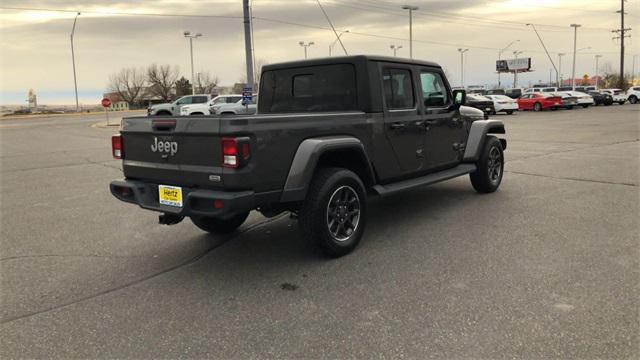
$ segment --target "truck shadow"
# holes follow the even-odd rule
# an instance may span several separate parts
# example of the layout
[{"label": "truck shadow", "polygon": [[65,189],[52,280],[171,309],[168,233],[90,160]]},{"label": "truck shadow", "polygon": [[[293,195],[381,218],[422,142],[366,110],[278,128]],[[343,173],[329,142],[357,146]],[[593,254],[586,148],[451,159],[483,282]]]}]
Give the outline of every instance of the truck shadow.
[{"label": "truck shadow", "polygon": [[[452,207],[467,203],[472,197],[479,197],[467,183],[464,187],[453,182],[415,190],[384,198],[370,198],[366,232],[358,248],[354,253],[337,260],[327,258],[304,240],[298,226],[298,221],[287,216],[282,217],[262,226],[258,226],[235,237],[203,258],[193,270],[215,276],[220,271],[225,272],[231,269],[249,276],[252,271],[263,275],[267,272],[274,271],[284,267],[294,267],[302,270],[333,263],[348,263],[355,259],[361,259],[355,261],[364,261],[370,251],[383,251],[393,246],[399,246],[406,241],[429,241],[431,236],[427,231],[423,235],[413,227],[427,228],[442,218],[441,213],[450,212]],[[413,233],[408,239],[404,236],[408,233]]]}]

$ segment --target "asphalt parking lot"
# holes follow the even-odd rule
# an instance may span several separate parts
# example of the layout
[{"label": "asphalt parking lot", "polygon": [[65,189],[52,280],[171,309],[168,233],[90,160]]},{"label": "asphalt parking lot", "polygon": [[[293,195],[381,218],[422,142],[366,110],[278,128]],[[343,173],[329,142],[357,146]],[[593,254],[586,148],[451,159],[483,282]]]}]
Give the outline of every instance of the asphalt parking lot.
[{"label": "asphalt parking lot", "polygon": [[0,120],[1,283],[0,348],[1,358],[205,358],[640,358],[639,124],[640,105],[616,106],[500,116],[507,128],[506,174],[499,192],[488,195],[476,195],[466,177],[383,199],[372,199],[366,236],[356,252],[338,260],[326,260],[301,243],[296,221],[285,215],[268,220],[254,213],[238,233],[222,239],[204,233],[187,221],[171,227],[157,225],[157,214],[115,200],[108,191],[108,182],[121,176],[119,161],[111,160],[109,136],[115,131],[89,126],[103,119],[99,116],[22,120]]}]

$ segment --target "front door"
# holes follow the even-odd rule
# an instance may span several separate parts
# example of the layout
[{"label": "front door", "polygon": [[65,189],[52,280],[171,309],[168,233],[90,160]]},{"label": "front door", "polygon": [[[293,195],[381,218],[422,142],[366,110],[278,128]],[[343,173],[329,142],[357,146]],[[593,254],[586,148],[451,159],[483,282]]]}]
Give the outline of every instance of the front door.
[{"label": "front door", "polygon": [[442,72],[438,69],[427,69],[420,69],[419,77],[421,89],[420,97],[423,109],[423,119],[426,132],[425,150],[426,162],[425,168],[430,170],[454,166],[461,162],[467,135],[467,129],[458,109],[454,104],[451,93],[445,83]]},{"label": "front door", "polygon": [[424,162],[424,155],[423,151],[425,130],[417,104],[416,88],[411,67],[399,65],[382,68],[385,111],[384,115],[385,131],[400,169],[400,173],[391,175],[394,177],[408,175],[422,170]]}]

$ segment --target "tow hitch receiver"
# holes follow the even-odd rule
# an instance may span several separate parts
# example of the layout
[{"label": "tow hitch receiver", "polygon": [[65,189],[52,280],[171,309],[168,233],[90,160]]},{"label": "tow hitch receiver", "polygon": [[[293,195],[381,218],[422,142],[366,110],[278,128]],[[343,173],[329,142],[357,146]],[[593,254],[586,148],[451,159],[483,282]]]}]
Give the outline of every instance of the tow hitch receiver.
[{"label": "tow hitch receiver", "polygon": [[166,225],[174,225],[180,223],[184,218],[184,216],[180,216],[171,214],[167,214],[165,213],[160,215],[159,216],[159,224]]}]

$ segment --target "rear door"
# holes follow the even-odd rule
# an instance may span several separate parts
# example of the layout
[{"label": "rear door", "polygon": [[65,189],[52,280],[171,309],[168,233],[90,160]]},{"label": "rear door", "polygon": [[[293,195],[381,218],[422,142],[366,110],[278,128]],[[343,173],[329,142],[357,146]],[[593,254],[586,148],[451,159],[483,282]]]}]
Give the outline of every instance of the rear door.
[{"label": "rear door", "polygon": [[393,174],[397,176],[407,175],[421,170],[424,164],[424,151],[425,129],[417,102],[416,87],[412,68],[407,65],[393,64],[395,65],[382,65],[382,70],[384,105],[384,118],[385,132],[401,170],[401,174]]},{"label": "rear door", "polygon": [[451,93],[445,82],[442,72],[437,69],[421,68],[419,72],[420,92],[419,96],[422,105],[424,126],[426,131],[425,149],[426,163],[426,168],[430,170],[454,166],[460,161],[466,139],[467,131],[458,109],[454,106]]}]

